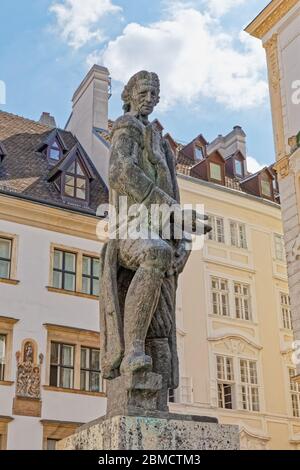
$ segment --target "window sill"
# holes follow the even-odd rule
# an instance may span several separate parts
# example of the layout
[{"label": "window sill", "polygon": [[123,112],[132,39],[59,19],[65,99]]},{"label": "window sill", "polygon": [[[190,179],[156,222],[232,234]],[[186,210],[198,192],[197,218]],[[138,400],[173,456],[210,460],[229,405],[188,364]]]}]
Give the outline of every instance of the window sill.
[{"label": "window sill", "polygon": [[0,381],[0,386],[12,386],[14,383],[14,381],[10,381],[4,380],[5,381]]},{"label": "window sill", "polygon": [[55,288],[50,286],[47,286],[46,289],[50,292],[61,294],[69,295],[79,297],[95,300],[99,300],[99,296],[92,295],[83,293],[82,292],[70,291],[62,289]]},{"label": "window sill", "polygon": [[227,322],[229,322],[234,323],[238,325],[240,324],[244,326],[248,325],[253,326],[258,326],[258,323],[255,321],[251,320],[239,319],[234,317],[228,316],[216,315],[211,313],[210,312],[209,317],[216,320],[224,320]]},{"label": "window sill", "polygon": [[19,280],[9,279],[4,278],[0,278],[0,283],[2,283],[12,285],[17,285],[21,282]]},{"label": "window sill", "polygon": [[43,388],[44,390],[49,391],[59,392],[66,393],[70,393],[84,395],[100,397],[106,398],[106,394],[103,392],[93,392],[75,389],[71,389],[67,388],[57,387],[46,385],[44,385]]}]

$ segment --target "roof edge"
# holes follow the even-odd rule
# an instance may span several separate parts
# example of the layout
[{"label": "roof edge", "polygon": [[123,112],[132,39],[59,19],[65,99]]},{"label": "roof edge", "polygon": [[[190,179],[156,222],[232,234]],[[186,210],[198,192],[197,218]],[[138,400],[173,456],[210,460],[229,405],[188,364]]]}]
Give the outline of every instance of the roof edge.
[{"label": "roof edge", "polygon": [[246,32],[255,37],[261,39],[272,29],[275,24],[279,21],[296,5],[299,0],[272,0],[257,16],[245,29]]}]

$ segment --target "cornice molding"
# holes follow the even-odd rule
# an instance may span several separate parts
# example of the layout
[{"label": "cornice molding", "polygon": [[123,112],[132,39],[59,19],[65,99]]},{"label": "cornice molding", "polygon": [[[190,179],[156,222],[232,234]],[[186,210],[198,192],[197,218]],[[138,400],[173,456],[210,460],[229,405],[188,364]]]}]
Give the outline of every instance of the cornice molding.
[{"label": "cornice molding", "polygon": [[77,213],[59,208],[54,208],[46,205],[33,202],[6,195],[0,195],[0,219],[47,230],[66,234],[81,238],[104,242],[107,236],[104,230],[107,222],[96,217]]},{"label": "cornice molding", "polygon": [[244,30],[254,37],[261,39],[292,9],[300,0],[273,0]]}]

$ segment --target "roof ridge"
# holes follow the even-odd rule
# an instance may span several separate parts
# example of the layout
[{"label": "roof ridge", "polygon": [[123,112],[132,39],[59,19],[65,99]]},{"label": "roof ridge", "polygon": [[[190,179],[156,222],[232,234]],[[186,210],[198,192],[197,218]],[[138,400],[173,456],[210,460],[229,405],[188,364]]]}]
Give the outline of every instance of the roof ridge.
[{"label": "roof ridge", "polygon": [[[0,118],[2,113],[3,114],[13,117],[13,118],[17,118],[27,122],[30,123],[37,125],[46,130],[51,130],[51,128],[50,127],[43,124],[38,121],[22,116],[6,111],[4,111],[0,109]],[[59,127],[55,127],[57,128],[52,128],[52,129],[56,129],[62,132],[66,132],[70,133],[70,131],[65,130]]]}]

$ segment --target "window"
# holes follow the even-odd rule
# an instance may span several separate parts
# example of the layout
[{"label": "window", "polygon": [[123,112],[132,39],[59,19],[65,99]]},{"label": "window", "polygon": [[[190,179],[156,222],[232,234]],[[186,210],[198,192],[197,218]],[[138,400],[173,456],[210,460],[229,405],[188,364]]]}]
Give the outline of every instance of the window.
[{"label": "window", "polygon": [[280,296],[281,309],[282,323],[284,328],[287,329],[292,330],[293,328],[292,323],[291,308],[290,299],[289,295],[285,293],[281,293]]},{"label": "window", "polygon": [[268,197],[268,198],[272,197],[272,189],[270,180],[266,175],[262,175],[261,180],[261,187],[262,195]]},{"label": "window", "polygon": [[234,287],[235,309],[235,314],[237,319],[247,320],[251,320],[250,295],[250,289],[249,285],[236,282],[234,282]]},{"label": "window", "polygon": [[66,388],[71,389],[74,387],[74,346],[72,345],[51,342],[51,354],[50,377],[50,386]]},{"label": "window", "polygon": [[58,161],[60,158],[62,153],[60,148],[56,140],[55,140],[51,146],[51,147],[48,148],[48,157],[52,160]]},{"label": "window", "polygon": [[4,238],[0,238],[0,278],[7,279],[9,279],[11,274],[11,264],[12,244],[12,240]]},{"label": "window", "polygon": [[95,258],[87,256],[83,256],[82,282],[82,292],[88,294],[98,296],[99,294],[99,258]]},{"label": "window", "polygon": [[284,238],[282,235],[276,234],[274,235],[275,251],[275,256],[278,261],[280,261],[284,262],[286,259],[285,249],[284,242]]},{"label": "window", "polygon": [[228,281],[224,279],[213,277],[211,280],[212,294],[212,298],[213,314],[223,316],[229,316],[229,304],[228,285]]},{"label": "window", "polygon": [[225,243],[224,226],[224,219],[220,217],[210,215],[208,219],[208,223],[212,228],[208,235],[208,239],[216,241],[220,243]]},{"label": "window", "polygon": [[233,363],[233,359],[229,357],[221,356],[217,356],[217,378],[218,400],[218,404],[219,408],[233,409],[233,394],[234,380]]},{"label": "window", "polygon": [[204,157],[203,153],[203,149],[201,147],[195,146],[195,159],[199,161],[203,159]]},{"label": "window", "polygon": [[65,175],[65,180],[64,191],[65,195],[71,197],[83,200],[87,199],[86,198],[87,190],[87,180],[79,162],[76,159],[66,172]]},{"label": "window", "polygon": [[256,363],[255,361],[240,359],[240,368],[241,388],[241,392],[242,406],[244,410],[253,411],[259,411],[259,393],[257,372]]},{"label": "window", "polygon": [[5,367],[6,349],[6,335],[0,334],[0,381],[4,381],[5,379]]},{"label": "window", "polygon": [[232,221],[230,223],[231,244],[233,246],[237,246],[235,247],[247,249],[246,229],[245,224],[240,223]]},{"label": "window", "polygon": [[214,180],[221,181],[222,181],[222,177],[221,166],[218,164],[214,163],[210,163],[210,178]]},{"label": "window", "polygon": [[168,394],[168,399],[169,403],[175,403],[176,401],[176,390],[174,389],[169,389]]},{"label": "window", "polygon": [[[100,333],[95,331],[87,330],[80,328],[69,327],[61,325],[45,324],[44,326],[47,331],[47,347],[46,374],[48,378],[47,384],[44,388],[57,392],[61,392],[68,388],[71,394],[73,389],[78,393],[89,394],[102,392],[102,379],[100,371]],[[47,436],[50,438],[54,436]]]},{"label": "window", "polygon": [[76,291],[76,254],[62,251],[58,250],[54,250],[53,275],[53,287],[70,291]]},{"label": "window", "polygon": [[244,175],[243,162],[239,160],[235,160],[235,171],[236,175],[241,176],[243,176]]},{"label": "window", "polygon": [[293,416],[296,417],[300,417],[300,385],[293,380],[292,381],[293,378],[296,374],[296,370],[292,368],[289,368],[290,388]]},{"label": "window", "polygon": [[67,291],[71,294],[87,297],[88,296],[95,298],[99,296],[100,277],[100,259],[97,253],[85,251],[72,247],[61,245],[51,244],[50,252],[51,262],[51,267],[50,284],[47,288],[51,292]]},{"label": "window", "polygon": [[95,392],[99,392],[101,387],[100,386],[100,350],[91,348],[81,347],[81,367],[80,386],[81,390],[83,390]]}]

